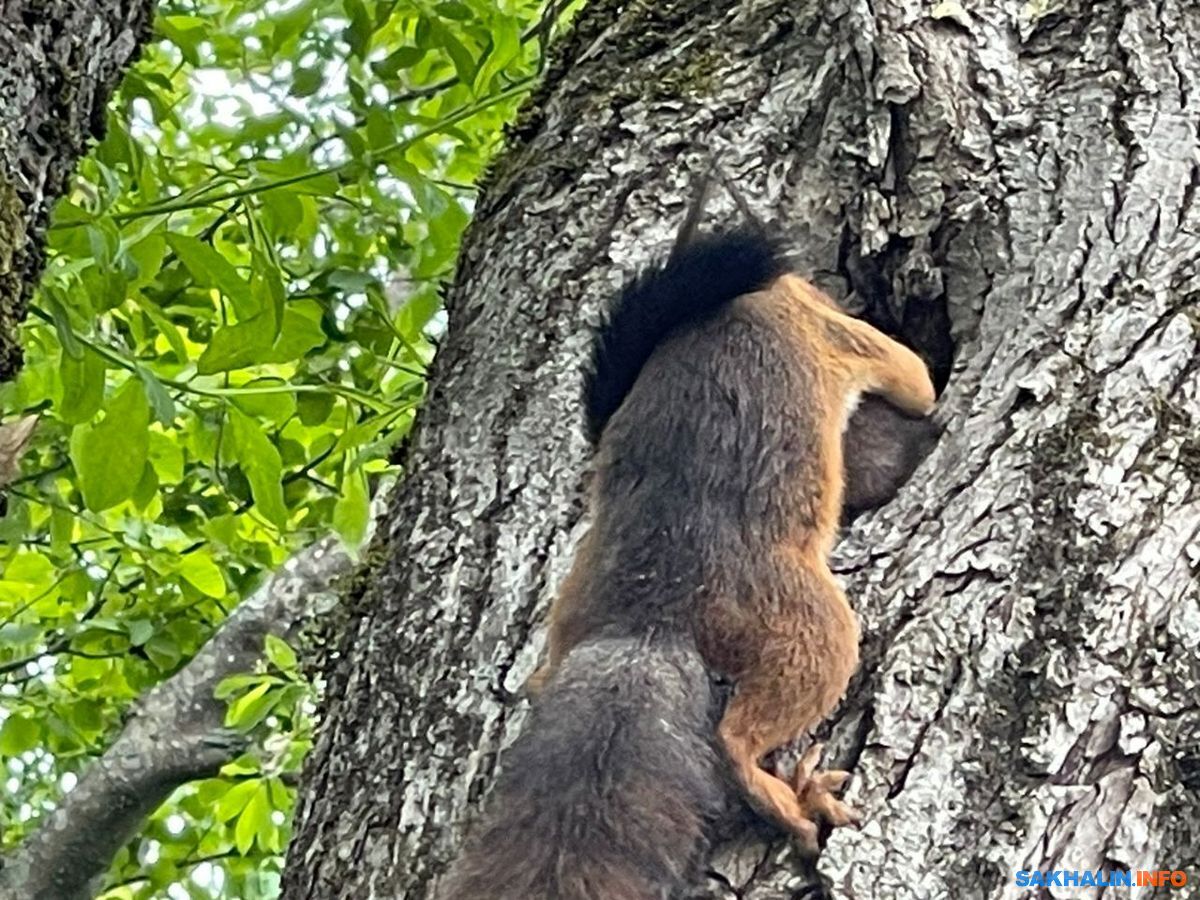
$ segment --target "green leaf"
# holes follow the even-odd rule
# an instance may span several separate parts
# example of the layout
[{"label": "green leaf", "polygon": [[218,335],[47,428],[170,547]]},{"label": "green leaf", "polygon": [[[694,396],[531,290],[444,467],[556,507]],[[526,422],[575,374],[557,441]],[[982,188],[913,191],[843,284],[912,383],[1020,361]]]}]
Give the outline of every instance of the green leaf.
[{"label": "green leaf", "polygon": [[324,343],[326,339],[318,323],[296,310],[288,309],[284,314],[278,337],[271,339],[272,314],[266,311],[247,321],[217,329],[197,364],[198,374],[213,374],[262,364],[288,362],[301,356]]},{"label": "green leaf", "polygon": [[225,726],[245,732],[259,724],[279,698],[278,692],[271,692],[272,684],[264,681],[230,703],[226,713]]},{"label": "green leaf", "polygon": [[259,312],[252,302],[249,283],[239,275],[232,265],[220,254],[209,245],[189,236],[171,233],[167,238],[168,244],[199,285],[217,289],[232,302],[239,318],[245,320]]},{"label": "green leaf", "polygon": [[0,639],[7,647],[12,647],[18,644],[28,643],[43,635],[43,629],[39,626],[30,624],[20,625],[12,623],[0,625]]},{"label": "green leaf", "polygon": [[64,509],[57,507],[52,511],[50,524],[51,548],[57,554],[63,554],[69,550],[69,546],[75,534],[76,518],[72,513]]},{"label": "green leaf", "polygon": [[238,527],[237,518],[232,515],[221,515],[204,522],[200,527],[203,535],[210,540],[226,546],[231,546],[238,542]]},{"label": "green leaf", "polygon": [[369,495],[365,473],[357,466],[353,471],[347,472],[342,482],[342,492],[335,505],[333,515],[333,526],[346,546],[352,549],[358,548],[364,539],[369,521]]},{"label": "green leaf", "polygon": [[127,627],[121,622],[116,619],[107,617],[96,617],[80,625],[81,630],[89,630],[103,632],[111,634],[123,635],[127,635]]},{"label": "green leaf", "polygon": [[119,241],[110,219],[100,218],[84,229],[90,244],[91,255],[98,269],[106,269],[111,261]]},{"label": "green leaf", "polygon": [[414,39],[417,46],[423,50],[433,49],[436,45],[434,31],[435,23],[433,19],[426,15],[422,14],[418,16],[416,27],[414,30]]},{"label": "green leaf", "polygon": [[253,254],[254,270],[251,285],[252,296],[257,308],[271,312],[274,326],[271,333],[273,338],[277,338],[285,322],[285,307],[287,300],[287,295],[283,280],[283,274],[277,264],[267,256],[256,249]]},{"label": "green leaf", "polygon": [[94,733],[102,730],[104,724],[101,704],[96,700],[84,698],[70,705],[68,717],[73,725],[81,731]]},{"label": "green leaf", "polygon": [[267,360],[272,363],[288,362],[296,359],[325,343],[326,337],[320,326],[320,313],[317,309],[314,317],[302,310],[313,309],[313,304],[297,304],[295,308],[288,308],[283,317],[283,325]]},{"label": "green leaf", "polygon": [[391,117],[385,108],[374,106],[368,111],[366,119],[366,132],[369,148],[373,151],[377,152],[394,144],[396,139],[395,127]]},{"label": "green leaf", "polygon": [[[179,879],[179,867],[170,859],[164,856],[152,864],[145,870],[149,885],[168,896],[167,890]],[[188,896],[192,896],[189,891]]]},{"label": "green leaf", "polygon": [[76,427],[70,440],[70,456],[76,472],[85,503],[90,510],[98,512],[111,507],[130,497],[142,476],[148,454],[149,409],[141,381],[131,377],[110,401],[102,421],[96,425]]},{"label": "green leaf", "polygon": [[57,333],[65,355],[75,360],[81,359],[84,353],[84,346],[76,336],[67,312],[64,306],[52,291],[47,291],[42,300],[50,311],[54,326]]},{"label": "green leaf", "polygon": [[176,410],[174,402],[163,384],[154,374],[144,367],[139,365],[135,367],[137,374],[143,383],[146,394],[153,408],[156,420],[165,425],[170,426],[176,418]]},{"label": "green leaf", "polygon": [[188,361],[187,349],[178,329],[167,317],[157,304],[140,293],[136,293],[135,298],[139,307],[157,328],[159,333],[165,338],[175,355],[178,362],[182,364]]},{"label": "green leaf", "polygon": [[122,273],[113,269],[94,267],[81,274],[82,289],[90,304],[100,311],[105,312],[120,306],[126,298],[126,282]]},{"label": "green leaf", "polygon": [[451,60],[458,76],[463,84],[472,85],[478,66],[478,62],[472,53],[458,38],[450,29],[442,25],[435,23],[434,32],[439,43]]},{"label": "green leaf", "polygon": [[142,474],[130,498],[132,502],[139,512],[145,512],[150,503],[157,497],[159,485],[156,472],[153,466],[147,463],[143,468]]},{"label": "green leaf", "polygon": [[298,69],[293,77],[290,93],[294,97],[301,98],[308,97],[316,93],[324,82],[324,72],[320,67]]},{"label": "green leaf", "polygon": [[274,14],[274,28],[272,34],[272,39],[276,48],[280,48],[291,39],[300,35],[311,25],[313,14],[313,3],[305,2],[292,9],[282,13]]},{"label": "green leaf", "polygon": [[22,714],[16,713],[8,716],[0,728],[0,755],[10,757],[17,756],[36,747],[41,739],[41,728],[36,721]]},{"label": "green leaf", "polygon": [[73,358],[64,350],[60,364],[60,373],[62,396],[57,408],[59,418],[66,424],[78,424],[91,420],[102,406],[105,381],[105,364],[102,357],[87,348],[79,358]]},{"label": "green leaf", "polygon": [[177,15],[173,16],[160,16],[156,19],[155,25],[160,34],[178,47],[185,60],[195,67],[203,64],[199,54],[199,47],[209,33],[210,23],[205,19],[196,16]]},{"label": "green leaf", "polygon": [[[80,225],[88,223],[94,220],[94,214],[83,209],[65,197],[55,205],[52,215],[52,229],[68,225]],[[52,246],[61,246],[53,242],[55,238],[52,234],[51,239]]]},{"label": "green leaf", "polygon": [[297,410],[301,423],[310,427],[322,424],[327,420],[335,405],[335,397],[329,393],[321,393],[307,392],[300,395],[297,400]]},{"label": "green leaf", "polygon": [[0,571],[0,597],[8,598],[10,591],[19,596],[31,596],[44,590],[53,582],[54,564],[41,553],[22,551],[8,557],[4,566]]},{"label": "green leaf", "polygon": [[336,441],[335,452],[340,452],[363,447],[373,440],[385,429],[395,421],[395,413],[387,413],[361,421],[343,431]]},{"label": "green leaf", "polygon": [[495,20],[490,34],[491,46],[474,79],[474,93],[483,95],[492,79],[501,72],[520,55],[521,47],[519,30],[515,21],[505,18]]},{"label": "green leaf", "polygon": [[402,308],[396,318],[397,326],[410,342],[415,343],[420,337],[429,323],[440,307],[439,299],[434,292],[421,292],[412,297]]},{"label": "green leaf", "polygon": [[183,556],[178,569],[180,575],[203,594],[218,599],[226,595],[226,586],[224,576],[207,549],[202,548]]},{"label": "green leaf", "polygon": [[331,271],[327,278],[327,283],[331,286],[346,292],[363,292],[372,286],[377,285],[377,280],[371,273],[353,269],[338,268]]},{"label": "green leaf", "polygon": [[266,420],[274,425],[284,425],[297,411],[297,399],[290,389],[287,381],[276,377],[265,377],[252,380],[241,386],[246,389],[261,388],[274,388],[278,390],[268,393],[248,393],[234,397],[233,402],[244,412],[253,417]]},{"label": "green leaf", "polygon": [[235,455],[241,468],[249,483],[256,508],[270,521],[281,529],[286,528],[288,513],[283,499],[282,482],[282,462],[278,451],[255,421],[232,405],[228,409]]},{"label": "green leaf", "polygon": [[270,680],[263,675],[248,673],[240,673],[223,678],[214,690],[214,698],[222,700],[227,700],[242,692],[248,688]]},{"label": "green leaf", "polygon": [[174,668],[182,658],[181,649],[172,637],[164,632],[158,631],[144,644],[144,650],[152,662],[162,671],[168,671]]},{"label": "green leaf", "polygon": [[352,54],[363,59],[370,47],[370,42],[374,32],[374,24],[372,18],[363,0],[344,0],[344,8],[350,20],[350,26],[344,30],[343,35],[350,47]]},{"label": "green leaf", "polygon": [[285,672],[292,672],[298,667],[298,657],[286,641],[276,635],[268,634],[265,640],[265,651],[268,659],[275,667]]},{"label": "green leaf", "polygon": [[262,779],[252,779],[239,782],[232,787],[219,799],[214,810],[214,815],[217,820],[223,822],[231,820],[240,814],[247,806],[259,787]]},{"label": "green leaf", "polygon": [[166,249],[164,236],[159,233],[153,233],[127,249],[127,255],[133,262],[138,272],[130,286],[139,286],[150,282],[157,275],[161,268]]},{"label": "green leaf", "polygon": [[147,643],[154,633],[154,628],[153,623],[146,619],[134,619],[127,623],[128,634],[130,641],[133,646],[141,646]]},{"label": "green leaf", "polygon": [[152,430],[149,436],[149,459],[157,475],[160,484],[177,484],[184,479],[184,457],[183,448],[168,435]]},{"label": "green leaf", "polygon": [[376,0],[375,17],[374,21],[376,30],[382,27],[388,22],[400,0]]},{"label": "green leaf", "polygon": [[[282,134],[287,128],[295,123],[295,118],[290,112],[279,112],[271,114],[254,117],[245,121],[239,133],[239,140],[246,143],[260,143],[269,138],[275,138]],[[279,191],[269,191],[262,195],[264,198]]]},{"label": "green leaf", "polygon": [[208,345],[197,362],[197,373],[204,375],[239,369],[265,361],[273,342],[273,315],[269,312],[265,312],[243,322],[223,327],[214,332]]},{"label": "green leaf", "polygon": [[251,796],[245,808],[239,817],[235,829],[235,840],[239,853],[243,855],[248,853],[258,837],[260,843],[265,843],[260,836],[265,836],[271,827],[271,809],[267,787],[265,782],[260,781],[256,790]]},{"label": "green leaf", "polygon": [[411,68],[424,58],[426,51],[418,47],[402,46],[394,51],[382,60],[372,64],[372,69],[377,76],[386,80],[394,79],[400,72]]},{"label": "green leaf", "polygon": [[464,21],[470,20],[474,15],[468,6],[458,0],[446,0],[446,2],[438,3],[435,7],[435,11],[442,17],[448,19]]},{"label": "green leaf", "polygon": [[235,776],[256,774],[262,771],[261,765],[257,758],[251,753],[243,753],[242,755],[227,763],[221,769],[221,774],[225,776]]}]

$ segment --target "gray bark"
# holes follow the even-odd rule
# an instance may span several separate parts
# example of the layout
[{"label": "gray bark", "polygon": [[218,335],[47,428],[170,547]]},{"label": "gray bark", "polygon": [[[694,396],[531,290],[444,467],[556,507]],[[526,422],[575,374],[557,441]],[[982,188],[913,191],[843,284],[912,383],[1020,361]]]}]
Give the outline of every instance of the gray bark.
[{"label": "gray bark", "polygon": [[[448,303],[450,324],[370,586],[355,602],[330,679],[323,729],[306,775],[284,889],[287,897],[422,898],[453,855],[525,713],[516,694],[542,649],[541,619],[580,534],[585,456],[577,394],[589,323],[627,273],[665,245],[681,218],[692,176],[715,150],[755,209],[784,226],[805,269],[834,294],[894,321],[937,364],[946,436],[898,499],[845,532],[834,561],[864,627],[863,667],[827,727],[833,760],[855,771],[848,798],[865,812],[864,828],[833,834],[815,871],[805,869],[783,840],[745,836],[717,854],[707,890],[716,897],[905,900],[1017,897],[1016,869],[1185,868],[1200,863],[1200,665],[1198,372],[1200,183],[1200,8],[1183,0],[1038,3],[892,0],[596,3],[587,8],[487,185]],[[717,198],[713,216],[733,215],[730,201]]]},{"label": "gray bark", "polygon": [[351,570],[351,561],[334,538],[323,539],[295,556],[238,607],[189,663],[138,701],[115,742],[83,771],[75,787],[0,869],[0,899],[9,900],[85,900],[91,896],[118,849],[137,834],[146,818],[178,787],[190,780],[215,776],[221,768],[246,749],[245,738],[222,727],[227,705],[213,696],[216,686],[228,675],[252,671],[261,657],[267,633],[293,640],[306,624],[330,612],[337,602],[336,581]]},{"label": "gray bark", "polygon": [[67,187],[69,178],[88,141],[102,132],[106,104],[120,77],[147,34],[154,0],[0,0],[0,382],[11,379],[21,364],[16,330],[24,316],[26,302],[42,270],[42,233],[54,203]]}]

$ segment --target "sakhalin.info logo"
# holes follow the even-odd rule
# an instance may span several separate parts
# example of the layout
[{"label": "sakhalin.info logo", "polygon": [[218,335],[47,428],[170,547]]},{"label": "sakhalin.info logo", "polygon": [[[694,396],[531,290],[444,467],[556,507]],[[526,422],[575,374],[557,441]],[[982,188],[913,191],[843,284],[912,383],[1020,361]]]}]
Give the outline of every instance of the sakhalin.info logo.
[{"label": "sakhalin.info logo", "polygon": [[1099,886],[1108,887],[1127,886],[1184,887],[1188,881],[1187,872],[1180,870],[1110,870],[1106,871],[1070,870],[1022,870],[1015,873],[1015,882],[1018,887],[1051,886],[1072,887]]}]

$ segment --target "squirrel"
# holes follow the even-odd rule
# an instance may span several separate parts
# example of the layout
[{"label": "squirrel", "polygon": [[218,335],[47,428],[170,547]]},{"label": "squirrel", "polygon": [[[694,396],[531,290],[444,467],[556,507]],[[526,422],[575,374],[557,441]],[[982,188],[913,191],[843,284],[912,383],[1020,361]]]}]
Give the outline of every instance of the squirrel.
[{"label": "squirrel", "polygon": [[[856,813],[834,796],[848,773],[816,770],[821,747],[810,748],[788,781],[763,769],[763,758],[823,719],[840,699],[859,658],[857,619],[827,565],[843,505],[843,431],[859,393],[874,391],[918,422],[934,407],[935,393],[924,363],[914,352],[840,309],[815,287],[791,273],[779,244],[757,228],[682,238],[669,258],[633,280],[596,336],[584,390],[587,428],[595,447],[591,524],[551,610],[547,661],[528,684],[534,700],[528,723],[504,757],[488,811],[443,882],[439,896],[451,900],[666,900],[686,888],[703,858],[712,824],[723,814],[731,780],[753,806],[815,852],[818,818],[840,826],[856,821]],[[860,510],[886,499],[909,475],[930,432],[896,428],[899,417],[872,439],[880,448],[898,434],[891,458],[861,467]]]}]

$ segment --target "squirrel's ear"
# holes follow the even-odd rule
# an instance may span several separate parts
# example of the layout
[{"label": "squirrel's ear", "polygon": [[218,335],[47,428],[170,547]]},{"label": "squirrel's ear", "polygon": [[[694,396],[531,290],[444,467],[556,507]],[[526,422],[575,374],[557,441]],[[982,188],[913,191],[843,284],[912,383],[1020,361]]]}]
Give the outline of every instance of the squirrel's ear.
[{"label": "squirrel's ear", "polygon": [[713,174],[716,168],[715,157],[705,172],[701,174],[695,187],[693,197],[684,220],[678,232],[669,258],[674,261],[681,252],[694,242],[698,229],[708,199]]},{"label": "squirrel's ear", "polygon": [[681,252],[695,241],[700,223],[710,194],[714,177],[718,179],[729,194],[745,222],[744,227],[765,235],[768,231],[760,218],[753,212],[742,193],[720,166],[714,153],[707,167],[697,180],[692,200],[684,220],[679,229],[669,258],[674,260]]},{"label": "squirrel's ear", "polygon": [[751,209],[743,194],[729,177],[725,171],[719,167],[714,159],[712,170],[720,178],[722,185],[730,195],[745,221],[745,227],[764,235],[768,233],[764,223]]}]

